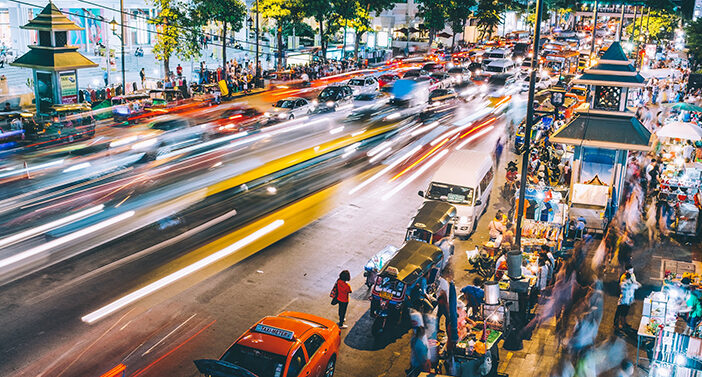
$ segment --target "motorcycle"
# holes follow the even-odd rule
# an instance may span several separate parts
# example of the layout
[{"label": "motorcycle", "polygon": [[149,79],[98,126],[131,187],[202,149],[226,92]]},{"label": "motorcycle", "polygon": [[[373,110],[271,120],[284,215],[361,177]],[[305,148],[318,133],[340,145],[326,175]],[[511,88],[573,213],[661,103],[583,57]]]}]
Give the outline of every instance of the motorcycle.
[{"label": "motorcycle", "polygon": [[480,276],[485,279],[490,279],[494,275],[495,271],[495,259],[487,254],[488,253],[482,252],[469,259],[469,263],[473,266],[469,272],[476,273]]}]

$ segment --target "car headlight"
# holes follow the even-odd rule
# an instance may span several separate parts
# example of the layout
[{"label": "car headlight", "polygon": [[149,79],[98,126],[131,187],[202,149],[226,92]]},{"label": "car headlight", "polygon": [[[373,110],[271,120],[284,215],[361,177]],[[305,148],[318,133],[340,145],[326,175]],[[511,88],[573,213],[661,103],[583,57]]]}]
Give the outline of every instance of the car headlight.
[{"label": "car headlight", "polygon": [[313,100],[312,103],[313,106],[317,106],[318,105],[318,101],[317,100]]},{"label": "car headlight", "polygon": [[334,102],[332,101],[327,101],[326,104],[327,107],[332,107],[334,106]]},{"label": "car headlight", "polygon": [[458,221],[459,224],[469,224],[469,218],[466,216],[459,216]]},{"label": "car headlight", "polygon": [[269,112],[265,112],[264,115],[264,116],[269,117],[273,116],[271,115],[273,114]]},{"label": "car headlight", "polygon": [[279,115],[278,113],[278,117],[279,119],[283,119],[285,118],[287,114],[285,113],[280,113]]},{"label": "car headlight", "polygon": [[475,75],[480,75],[481,73],[481,69],[476,69],[475,71]]}]

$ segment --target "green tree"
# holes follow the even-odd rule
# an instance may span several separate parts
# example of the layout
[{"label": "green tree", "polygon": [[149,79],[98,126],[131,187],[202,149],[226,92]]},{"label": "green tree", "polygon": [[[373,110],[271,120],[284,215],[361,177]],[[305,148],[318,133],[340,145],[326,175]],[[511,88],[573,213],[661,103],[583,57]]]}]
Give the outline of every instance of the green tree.
[{"label": "green tree", "polygon": [[242,28],[247,12],[245,4],[240,0],[198,0],[196,11],[200,20],[194,20],[197,27],[206,24],[209,20],[221,23],[222,27],[222,67],[226,67],[227,57],[226,53],[227,35],[227,30],[238,30]]},{"label": "green tree", "polygon": [[[650,10],[650,16],[646,15],[643,16],[643,20],[638,19],[636,23],[636,35],[637,39],[642,35],[646,35],[647,31],[650,39],[658,42],[674,31],[678,21],[678,17],[665,11],[655,10]],[[632,35],[634,24],[630,24],[625,27],[625,35]],[[639,34],[639,27],[641,32]]]},{"label": "green tree", "polygon": [[447,19],[453,33],[452,40],[451,49],[454,49],[456,34],[461,33],[465,30],[466,23],[468,18],[472,13],[471,8],[477,4],[476,0],[449,0],[447,4]]},{"label": "green tree", "polygon": [[695,21],[688,23],[685,29],[687,37],[687,45],[690,62],[692,66],[692,70],[695,71],[699,68],[702,63],[702,18],[700,18]]},{"label": "green tree", "polygon": [[319,32],[322,54],[322,59],[326,60],[327,40],[328,30],[325,30],[325,22],[329,22],[329,18],[333,11],[333,4],[328,0],[301,0],[302,9],[305,15],[315,19],[319,26]]},{"label": "green tree", "polygon": [[445,28],[448,17],[447,11],[449,0],[418,0],[418,15],[424,19],[424,25],[429,29],[429,47],[432,45],[436,32],[443,30]]},{"label": "green tree", "polygon": [[276,31],[278,51],[277,55],[277,66],[280,70],[284,65],[284,58],[283,29],[288,24],[292,25],[299,22],[303,17],[301,2],[296,0],[259,0],[259,11],[263,18],[267,20],[274,20],[276,24]]},{"label": "green tree", "polygon": [[155,25],[157,30],[156,39],[153,49],[156,59],[163,61],[165,75],[168,77],[170,73],[170,69],[169,65],[171,57],[175,55],[183,59],[191,59],[200,55],[200,46],[198,42],[198,38],[200,31],[198,20],[200,20],[193,8],[187,4],[176,0],[150,0],[157,12],[156,16],[148,21]]},{"label": "green tree", "polygon": [[496,0],[479,0],[477,10],[475,15],[478,21],[477,24],[480,39],[491,38],[495,28],[503,22],[502,12],[505,7]]}]

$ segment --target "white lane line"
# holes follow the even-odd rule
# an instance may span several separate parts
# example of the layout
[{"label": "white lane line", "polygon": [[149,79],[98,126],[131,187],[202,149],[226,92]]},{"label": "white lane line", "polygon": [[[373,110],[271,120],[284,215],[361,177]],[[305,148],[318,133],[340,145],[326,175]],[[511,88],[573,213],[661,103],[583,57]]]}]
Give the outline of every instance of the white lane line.
[{"label": "white lane line", "polygon": [[65,217],[31,229],[0,239],[0,248],[5,247],[28,238],[65,224],[70,223],[79,219],[98,212],[104,208],[103,204],[95,206],[88,209]]},{"label": "white lane line", "polygon": [[84,236],[110,226],[116,223],[126,219],[134,215],[135,211],[129,211],[91,226],[46,243],[7,258],[0,260],[0,268],[13,264],[22,260],[36,255],[77,239]]},{"label": "white lane line", "polygon": [[284,224],[284,220],[278,219],[252,233],[227,247],[216,252],[188,266],[166,276],[150,284],[124,296],[101,308],[82,317],[81,320],[87,323],[92,323],[136,301],[178,280],[204,268],[230,255],[278,228]]},{"label": "white lane line", "polygon": [[141,355],[142,357],[149,353],[160,344],[167,338],[179,329],[189,321],[197,315],[195,314],[191,316],[174,329],[170,332],[164,337],[150,348]]}]

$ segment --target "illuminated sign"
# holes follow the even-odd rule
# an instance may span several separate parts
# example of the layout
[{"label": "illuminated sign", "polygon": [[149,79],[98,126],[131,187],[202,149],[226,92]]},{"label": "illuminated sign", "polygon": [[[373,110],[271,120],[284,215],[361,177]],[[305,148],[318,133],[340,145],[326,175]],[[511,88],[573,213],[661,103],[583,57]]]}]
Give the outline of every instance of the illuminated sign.
[{"label": "illuminated sign", "polygon": [[291,331],[281,329],[261,324],[257,324],[254,329],[254,331],[260,333],[270,335],[284,339],[289,340],[294,340],[294,333]]}]

